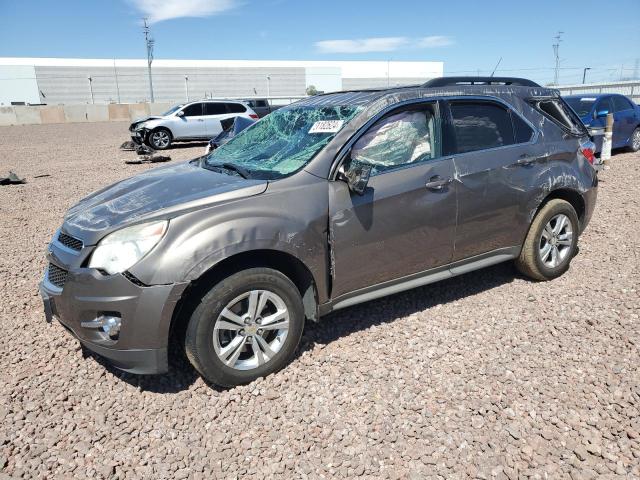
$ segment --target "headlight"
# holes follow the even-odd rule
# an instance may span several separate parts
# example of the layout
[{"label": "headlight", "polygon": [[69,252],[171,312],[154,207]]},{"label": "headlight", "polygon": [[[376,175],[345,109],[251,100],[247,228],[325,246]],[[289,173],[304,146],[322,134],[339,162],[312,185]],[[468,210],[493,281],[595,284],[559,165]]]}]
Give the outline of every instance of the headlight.
[{"label": "headlight", "polygon": [[154,222],[136,225],[113,232],[102,239],[93,252],[88,267],[103,270],[110,274],[121,273],[137,263],[159,242],[167,229],[168,221]]},{"label": "headlight", "polygon": [[137,131],[141,130],[145,128],[146,128],[146,123],[143,122],[135,126],[134,130]]}]

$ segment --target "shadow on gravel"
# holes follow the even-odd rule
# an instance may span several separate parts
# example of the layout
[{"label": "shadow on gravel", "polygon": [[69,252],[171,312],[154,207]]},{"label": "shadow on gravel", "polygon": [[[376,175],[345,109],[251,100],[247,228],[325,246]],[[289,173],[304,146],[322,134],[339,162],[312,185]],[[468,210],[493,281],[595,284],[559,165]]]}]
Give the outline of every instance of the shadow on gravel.
[{"label": "shadow on gravel", "polygon": [[[181,391],[186,390],[197,380],[198,374],[189,362],[181,348],[173,342],[170,346],[169,359],[169,373],[162,375],[139,375],[127,373],[116,368],[106,360],[83,347],[83,355],[93,359],[110,374],[127,383],[138,388],[142,391],[146,391],[165,394],[172,393],[177,393]],[[210,384],[210,388],[220,390],[215,386]]]},{"label": "shadow on gravel", "polygon": [[392,322],[400,318],[443,304],[449,303],[511,282],[517,278],[522,278],[510,261],[435,283],[351,307],[332,313],[321,319],[319,323],[307,322],[297,357],[317,344],[325,345],[340,338],[373,326]]},{"label": "shadow on gravel", "polygon": [[206,141],[195,141],[193,142],[179,143],[175,143],[171,145],[168,149],[164,150],[165,151],[175,150],[196,147],[200,147],[204,148],[209,143]]},{"label": "shadow on gravel", "polygon": [[[398,319],[433,307],[437,305],[452,302],[511,282],[516,278],[520,278],[511,262],[507,262],[429,285],[341,310],[324,317],[319,323],[307,322],[301,343],[294,359],[307,350],[312,350],[316,344],[325,345],[342,337],[374,326],[392,322]],[[92,358],[111,374],[143,391],[166,394],[175,393],[188,389],[197,379],[198,375],[177,343],[173,341],[169,354],[170,364],[169,373],[164,375],[135,375],[120,371],[98,356],[83,348],[84,355]],[[210,388],[219,391],[226,390],[210,384]]]}]

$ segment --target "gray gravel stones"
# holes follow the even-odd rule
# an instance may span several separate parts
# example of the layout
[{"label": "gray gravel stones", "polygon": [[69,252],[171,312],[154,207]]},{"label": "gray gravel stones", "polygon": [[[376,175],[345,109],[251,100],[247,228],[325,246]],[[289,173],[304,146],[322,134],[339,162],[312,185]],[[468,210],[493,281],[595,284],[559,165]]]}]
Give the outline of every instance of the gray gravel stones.
[{"label": "gray gravel stones", "polygon": [[[283,371],[244,387],[225,391],[210,388],[179,358],[170,374],[159,377],[139,377],[119,372],[93,356],[87,356],[60,325],[45,326],[37,286],[45,264],[43,253],[65,210],[82,196],[109,183],[152,167],[123,164],[136,153],[117,150],[126,135],[125,123],[7,127],[0,129],[0,170],[17,169],[29,182],[0,188],[0,289],[3,295],[0,304],[0,478],[194,478],[498,478],[640,478],[640,301],[638,291],[640,280],[640,155],[617,154],[602,175],[597,209],[568,274],[550,283],[533,283],[517,275],[508,263],[339,312],[306,329],[298,357]],[[174,148],[170,153],[174,162],[201,155],[203,144],[190,148]]]}]

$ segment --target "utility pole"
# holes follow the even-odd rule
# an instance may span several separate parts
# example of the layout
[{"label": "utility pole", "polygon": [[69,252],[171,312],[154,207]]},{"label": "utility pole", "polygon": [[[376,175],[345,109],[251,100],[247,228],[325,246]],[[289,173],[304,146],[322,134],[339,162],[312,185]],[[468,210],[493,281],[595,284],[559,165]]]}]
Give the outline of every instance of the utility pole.
[{"label": "utility pole", "polygon": [[143,28],[145,39],[147,55],[148,71],[149,86],[150,96],[150,102],[153,103],[154,99],[152,77],[151,67],[153,60],[153,51],[155,40],[151,38],[150,29],[147,18],[144,18],[144,28]]},{"label": "utility pole", "polygon": [[583,73],[582,84],[585,84],[586,76],[586,72],[592,68],[590,67],[586,67],[583,69]]},{"label": "utility pole", "polygon": [[116,61],[114,58],[113,62],[113,66],[115,81],[116,88],[117,94],[117,101],[119,105],[121,102],[118,79],[116,67]]},{"label": "utility pole", "polygon": [[552,45],[553,47],[555,58],[554,86],[557,86],[559,82],[559,68],[560,64],[559,47],[562,40],[561,37],[564,32],[558,31],[556,36],[554,37],[555,43]]},{"label": "utility pole", "polygon": [[89,83],[90,94],[91,100],[91,104],[94,104],[94,96],[92,84],[92,78],[90,75],[88,78],[87,76]]}]

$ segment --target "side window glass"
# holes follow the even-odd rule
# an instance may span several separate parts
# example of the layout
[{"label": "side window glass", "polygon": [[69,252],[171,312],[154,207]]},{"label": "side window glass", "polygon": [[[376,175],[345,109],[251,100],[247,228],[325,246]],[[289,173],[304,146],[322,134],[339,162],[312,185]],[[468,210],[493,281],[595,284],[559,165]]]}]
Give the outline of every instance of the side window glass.
[{"label": "side window glass", "polygon": [[613,106],[610,97],[607,97],[600,100],[596,108],[596,113],[599,113],[605,111],[609,113],[613,113]]},{"label": "side window glass", "polygon": [[436,120],[435,113],[432,105],[423,106],[418,110],[404,111],[396,113],[382,119],[372,126],[363,136],[358,139],[352,148],[351,155],[351,160],[372,165],[372,176],[397,167],[427,160],[438,156],[439,143],[437,139]]},{"label": "side window glass", "polygon": [[631,109],[632,109],[632,107],[627,100],[623,97],[619,96],[615,96],[614,98],[613,96],[613,103],[615,112],[619,112],[624,111]]},{"label": "side window glass", "polygon": [[216,103],[208,102],[204,104],[205,108],[205,115],[217,115],[226,114],[227,112],[225,108],[225,104],[223,103]]},{"label": "side window glass", "polygon": [[242,105],[237,103],[230,103],[228,104],[227,105],[227,109],[228,113],[241,113],[246,112],[246,108]]},{"label": "side window glass", "polygon": [[515,112],[511,112],[513,123],[515,138],[515,143],[526,143],[530,141],[534,134],[534,130],[517,114]]},{"label": "side window glass", "polygon": [[509,145],[514,143],[514,132],[509,112],[501,106],[484,102],[453,102],[450,107],[453,121],[453,127],[455,134],[458,154]]},{"label": "side window glass", "polygon": [[266,101],[262,100],[259,100],[255,103],[257,103],[257,107],[264,108],[266,108],[268,106]]},{"label": "side window glass", "polygon": [[197,104],[192,104],[184,108],[184,116],[187,117],[201,116],[203,115],[202,110],[202,104],[200,103],[195,103]]}]

